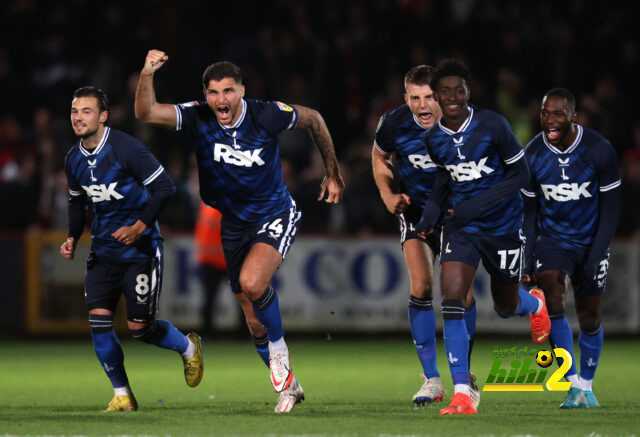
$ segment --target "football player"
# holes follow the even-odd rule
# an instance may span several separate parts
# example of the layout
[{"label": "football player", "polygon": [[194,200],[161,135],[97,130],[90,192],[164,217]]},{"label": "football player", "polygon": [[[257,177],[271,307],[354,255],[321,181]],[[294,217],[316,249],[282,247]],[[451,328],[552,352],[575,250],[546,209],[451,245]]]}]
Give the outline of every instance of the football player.
[{"label": "football player", "polygon": [[73,129],[79,140],[66,155],[65,164],[70,196],[68,208],[69,224],[68,239],[61,245],[60,252],[66,259],[73,260],[77,243],[84,229],[86,204],[91,205],[93,216],[91,248],[87,262],[85,297],[95,352],[114,388],[114,396],[105,411],[132,411],[138,408],[126,374],[122,349],[113,328],[114,313],[121,294],[125,294],[128,326],[133,337],[153,345],[179,352],[183,360],[185,378],[188,385],[195,388],[204,376],[200,337],[193,332],[185,336],[168,321],[155,318],[162,283],[163,250],[157,217],[175,192],[174,183],[156,159],[141,142],[123,132],[107,127],[109,110],[107,97],[103,91],[87,85],[74,91],[71,107],[71,121]]},{"label": "football player", "polygon": [[444,344],[455,388],[450,406],[441,410],[439,414],[477,414],[477,410],[470,398],[467,331],[464,320],[465,306],[464,300],[473,281],[480,258],[491,277],[491,289],[495,310],[500,317],[505,318],[516,315],[530,315],[533,341],[543,343],[548,337],[550,327],[543,292],[534,289],[531,294],[519,289],[523,244],[521,229],[522,225],[523,206],[519,191],[528,181],[529,173],[523,150],[506,120],[498,114],[468,104],[470,97],[471,74],[466,65],[457,60],[450,59],[440,62],[430,83],[443,114],[441,120],[425,133],[424,141],[428,152],[438,169],[430,197],[426,203],[420,223],[415,227],[419,233],[431,232],[442,211],[447,209],[441,240],[441,270],[442,308],[444,323]]},{"label": "football player", "polygon": [[615,233],[619,216],[621,183],[616,153],[608,140],[593,130],[576,123],[576,103],[574,95],[564,88],[553,88],[543,97],[540,113],[541,132],[526,146],[525,155],[531,170],[531,181],[522,191],[525,201],[525,227],[529,265],[524,281],[536,283],[544,292],[551,321],[550,339],[552,346],[566,349],[573,357],[573,335],[565,313],[564,303],[566,291],[565,278],[569,277],[572,283],[580,330],[578,341],[580,349],[580,376],[576,372],[575,359],[564,377],[572,384],[560,408],[600,407],[591,387],[603,345],[603,332],[600,317],[600,306],[605,287],[609,261],[609,245]]},{"label": "football player", "polygon": [[[437,365],[435,330],[435,316],[432,305],[433,293],[433,266],[436,256],[440,253],[439,236],[437,232],[429,234],[425,240],[418,235],[414,227],[418,222],[434,181],[436,168],[425,149],[423,139],[424,133],[440,119],[441,112],[429,84],[433,70],[431,66],[421,65],[409,70],[405,76],[405,104],[383,114],[377,127],[372,152],[372,164],[374,177],[382,199],[388,211],[399,218],[400,240],[410,278],[410,290],[408,315],[414,343],[423,371],[425,379],[420,389],[413,397],[414,404],[421,405],[442,400],[444,391]],[[476,309],[472,294],[468,293],[464,317],[469,337],[469,353],[470,357],[475,328]],[[469,373],[471,393],[475,406],[479,403],[479,394],[474,375]]]},{"label": "football player", "polygon": [[153,86],[154,73],[168,61],[168,56],[160,50],[149,50],[142,69],[135,100],[136,117],[141,121],[179,131],[187,136],[196,153],[202,201],[222,212],[221,234],[231,287],[244,312],[245,318],[259,353],[269,367],[273,389],[280,394],[275,410],[276,414],[290,412],[304,397],[303,390],[293,374],[289,361],[289,351],[285,342],[277,296],[271,285],[271,278],[285,257],[294,239],[301,214],[283,181],[277,137],[281,131],[293,128],[308,130],[325,163],[326,175],[321,185],[318,199],[335,204],[341,200],[344,187],[330,134],[322,117],[317,111],[303,106],[244,98],[245,90],[240,69],[229,61],[216,62],[205,69],[202,79],[204,100],[175,105],[157,103]]}]

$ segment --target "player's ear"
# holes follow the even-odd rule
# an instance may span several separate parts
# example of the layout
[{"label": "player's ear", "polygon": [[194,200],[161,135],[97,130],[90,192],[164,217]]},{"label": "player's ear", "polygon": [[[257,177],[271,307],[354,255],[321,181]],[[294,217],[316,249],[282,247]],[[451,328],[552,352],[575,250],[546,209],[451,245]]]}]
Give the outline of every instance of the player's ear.
[{"label": "player's ear", "polygon": [[404,100],[407,105],[409,104],[409,97],[405,92],[404,96]]},{"label": "player's ear", "polygon": [[577,123],[577,111],[574,111],[571,116],[570,121],[574,123]]},{"label": "player's ear", "polygon": [[240,93],[241,97],[244,97],[245,93],[245,86],[243,85],[241,85],[240,89]]},{"label": "player's ear", "polygon": [[99,116],[99,122],[102,123],[106,123],[106,122],[108,118],[109,112],[107,111],[102,111]]}]

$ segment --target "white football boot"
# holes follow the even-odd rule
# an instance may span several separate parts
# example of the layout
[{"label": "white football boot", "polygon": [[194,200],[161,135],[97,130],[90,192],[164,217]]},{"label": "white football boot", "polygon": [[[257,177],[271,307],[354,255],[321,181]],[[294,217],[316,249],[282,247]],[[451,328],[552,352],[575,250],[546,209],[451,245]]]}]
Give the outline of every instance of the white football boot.
[{"label": "white football boot", "polygon": [[301,386],[294,376],[289,387],[280,393],[274,412],[277,413],[288,413],[293,411],[296,404],[297,404],[304,400],[305,398],[304,392]]},{"label": "white football boot", "polygon": [[289,387],[294,377],[289,362],[289,353],[288,348],[283,352],[270,350],[270,360],[269,364],[270,370],[270,378],[274,391],[278,393],[282,392]]},{"label": "white football boot", "polygon": [[426,376],[422,375],[421,376],[425,381],[418,392],[413,397],[413,402],[417,407],[429,403],[437,402],[443,400],[444,389],[439,377],[426,378]]}]

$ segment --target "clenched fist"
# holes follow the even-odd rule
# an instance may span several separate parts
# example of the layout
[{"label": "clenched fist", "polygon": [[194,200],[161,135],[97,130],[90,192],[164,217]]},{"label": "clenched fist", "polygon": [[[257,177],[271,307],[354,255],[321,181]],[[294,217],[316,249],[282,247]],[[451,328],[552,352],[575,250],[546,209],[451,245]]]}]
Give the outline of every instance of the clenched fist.
[{"label": "clenched fist", "polygon": [[143,68],[141,74],[145,74],[149,75],[153,74],[168,61],[168,57],[163,51],[155,50],[155,49],[149,51],[145,60],[145,63]]}]

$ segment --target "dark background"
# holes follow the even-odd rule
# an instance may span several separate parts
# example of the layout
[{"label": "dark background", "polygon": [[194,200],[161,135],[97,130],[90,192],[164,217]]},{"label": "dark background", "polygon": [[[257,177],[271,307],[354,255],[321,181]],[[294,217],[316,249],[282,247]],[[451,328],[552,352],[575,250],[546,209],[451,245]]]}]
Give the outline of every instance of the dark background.
[{"label": "dark background", "polygon": [[208,64],[227,58],[242,67],[248,96],[306,105],[319,110],[330,128],[348,187],[342,206],[332,209],[317,204],[314,198],[322,171],[307,138],[298,134],[285,135],[281,144],[286,181],[305,214],[301,231],[357,235],[396,232],[395,218],[386,212],[371,177],[370,154],[375,125],[382,112],[403,103],[402,77],[411,66],[424,63],[434,65],[445,56],[463,59],[475,74],[471,102],[505,114],[524,146],[538,130],[537,116],[542,95],[553,86],[567,87],[577,95],[580,123],[597,129],[612,141],[622,166],[624,206],[618,235],[629,238],[638,237],[640,186],[640,117],[635,107],[639,89],[639,47],[634,2],[544,1],[452,1],[380,0],[301,2],[278,0],[269,2],[141,1],[60,1],[8,0],[0,4],[0,202],[0,229],[20,232],[34,227],[58,229],[66,228],[66,192],[62,166],[65,153],[74,140],[69,120],[70,97],[75,88],[89,83],[105,90],[111,99],[111,125],[135,135],[150,146],[178,183],[178,195],[160,222],[165,230],[191,231],[198,199],[192,156],[175,134],[140,124],[133,116],[133,99],[139,71],[149,48],[162,49],[171,59],[155,76],[158,101],[174,103],[201,98],[201,73]]}]

